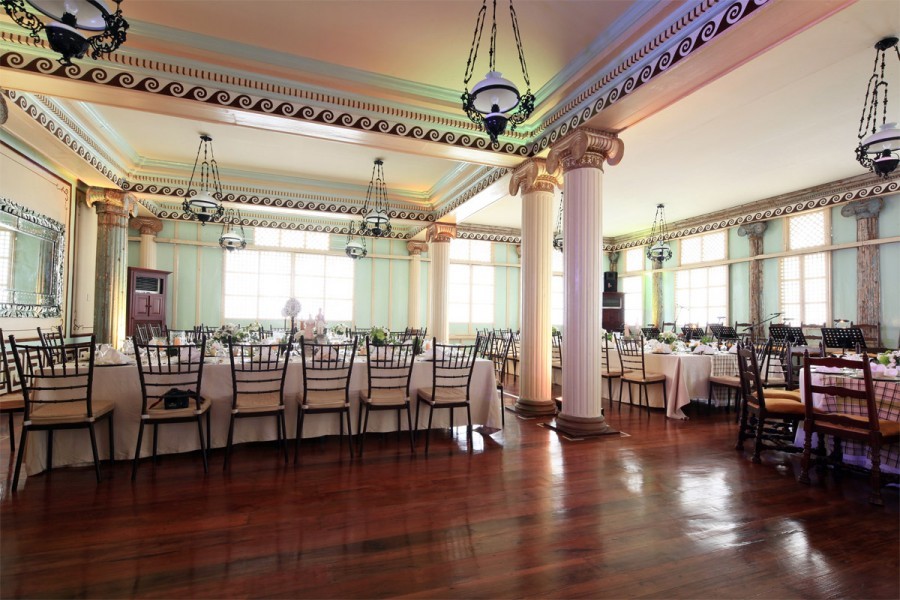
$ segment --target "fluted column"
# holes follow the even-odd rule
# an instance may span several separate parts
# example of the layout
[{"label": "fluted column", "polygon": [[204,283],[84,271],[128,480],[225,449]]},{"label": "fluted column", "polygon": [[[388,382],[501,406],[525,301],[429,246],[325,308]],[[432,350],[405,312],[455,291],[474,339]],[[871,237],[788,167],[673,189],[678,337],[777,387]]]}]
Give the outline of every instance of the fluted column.
[{"label": "fluted column", "polygon": [[139,231],[140,235],[140,252],[139,261],[140,267],[150,269],[156,269],[157,260],[155,236],[162,230],[162,222],[158,219],[154,217],[137,217],[129,220],[129,227]]},{"label": "fluted column", "polygon": [[421,262],[421,254],[428,249],[427,243],[419,241],[411,241],[407,243],[407,249],[411,257],[409,269],[408,319],[409,327],[417,328],[421,327],[420,300]]},{"label": "fluted column", "polygon": [[448,286],[450,241],[456,237],[456,225],[444,223],[435,223],[428,230],[429,251],[431,258],[431,284],[432,288],[431,321],[430,330],[438,342],[445,343],[449,342]]},{"label": "fluted column", "polygon": [[[750,261],[749,274],[749,286],[750,310],[749,319],[751,323],[760,323],[763,318],[763,308],[762,304],[764,279],[761,260],[755,259]],[[763,221],[741,225],[738,229],[738,235],[748,238],[750,249],[749,256],[755,257],[763,254],[763,237],[767,227],[767,222]]]},{"label": "fluted column", "polygon": [[126,326],[127,266],[127,236],[128,218],[135,204],[133,195],[119,190],[92,187],[87,190],[86,199],[87,206],[94,208],[98,218],[94,318],[93,329],[97,343],[108,343],[119,346],[124,339]]},{"label": "fluted column", "polygon": [[612,165],[619,163],[624,151],[624,145],[614,134],[582,129],[574,132],[552,147],[547,162],[548,171],[554,174],[561,165],[564,175],[564,232],[565,304],[562,358],[563,383],[562,408],[556,420],[557,429],[572,435],[590,435],[612,432],[603,416],[601,403],[602,385],[601,366],[602,325],[601,314],[603,281],[602,196],[603,166],[604,159]]},{"label": "fluted column", "polygon": [[522,194],[522,232],[521,255],[522,298],[520,394],[515,406],[518,412],[528,415],[554,414],[556,410],[552,395],[551,300],[552,269],[551,260],[554,219],[553,203],[554,199],[554,188],[559,185],[559,180],[547,172],[544,159],[533,158],[524,162],[514,170],[510,183],[510,195]]},{"label": "fluted column", "polygon": [[663,313],[664,308],[662,275],[663,261],[653,259],[651,263],[653,271],[652,276],[651,307],[652,318],[655,326],[662,328],[662,323],[664,322]]},{"label": "fluted column", "polygon": [[[857,248],[857,323],[874,325],[881,321],[880,249],[878,245],[864,245]],[[878,238],[879,215],[883,205],[882,198],[870,198],[849,203],[842,208],[841,215],[845,217],[855,217],[857,221],[857,242],[872,240]]]}]

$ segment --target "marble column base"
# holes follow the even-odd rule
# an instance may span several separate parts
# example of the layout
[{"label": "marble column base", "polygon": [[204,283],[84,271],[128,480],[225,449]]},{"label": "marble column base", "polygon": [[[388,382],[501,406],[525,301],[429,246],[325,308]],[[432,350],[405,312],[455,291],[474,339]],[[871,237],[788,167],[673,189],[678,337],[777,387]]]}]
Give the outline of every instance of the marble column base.
[{"label": "marble column base", "polygon": [[603,416],[597,417],[577,417],[560,413],[557,417],[555,423],[555,428],[560,432],[574,437],[610,434],[619,433],[610,427]]},{"label": "marble column base", "polygon": [[534,400],[519,398],[516,402],[514,408],[517,413],[527,417],[552,415],[556,414],[556,405],[555,401],[551,399],[545,400]]}]

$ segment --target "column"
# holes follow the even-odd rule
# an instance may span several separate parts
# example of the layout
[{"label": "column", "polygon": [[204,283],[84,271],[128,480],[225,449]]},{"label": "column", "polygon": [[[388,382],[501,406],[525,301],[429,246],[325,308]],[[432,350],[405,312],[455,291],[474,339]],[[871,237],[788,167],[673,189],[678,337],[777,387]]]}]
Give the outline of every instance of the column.
[{"label": "column", "polygon": [[[880,246],[876,245],[865,245],[857,247],[857,323],[875,325],[881,322]],[[857,221],[857,241],[860,242],[878,239],[879,216],[884,201],[880,198],[870,198],[846,204],[841,210],[841,215],[845,217],[855,217]]]},{"label": "column", "polygon": [[624,144],[613,134],[580,128],[553,146],[547,158],[547,170],[553,174],[562,166],[565,192],[564,198],[565,266],[565,303],[563,349],[563,394],[562,409],[556,420],[556,428],[569,435],[594,435],[613,432],[602,415],[601,398],[603,381],[601,376],[602,358],[601,310],[603,282],[602,189],[604,159],[613,166],[620,161],[624,151]]},{"label": "column", "polygon": [[662,279],[663,275],[661,270],[663,267],[663,261],[659,260],[651,260],[651,265],[653,270],[652,277],[651,306],[652,319],[655,326],[661,329],[664,321],[663,312],[663,286]]},{"label": "column", "polygon": [[407,249],[411,257],[409,271],[408,314],[408,326],[414,328],[421,328],[420,302],[421,260],[421,253],[428,250],[428,246],[426,242],[418,241],[411,241],[407,243]]},{"label": "column", "polygon": [[87,189],[86,205],[95,209],[98,221],[94,305],[94,317],[93,330],[97,343],[110,343],[118,347],[124,339],[126,327],[127,267],[127,236],[128,218],[135,205],[134,195],[119,190],[93,187]]},{"label": "column", "polygon": [[156,257],[156,247],[155,236],[162,230],[162,222],[158,219],[154,217],[137,217],[129,220],[129,228],[138,230],[140,234],[140,254],[139,263],[140,267],[150,269],[156,269],[157,262]]},{"label": "column", "polygon": [[551,293],[552,275],[551,257],[554,220],[554,190],[559,184],[559,179],[547,172],[545,159],[532,158],[519,165],[513,172],[509,188],[511,196],[522,192],[521,279],[522,299],[520,393],[515,405],[517,411],[526,415],[550,415],[556,412],[552,391]]},{"label": "column", "polygon": [[435,223],[429,227],[427,237],[429,244],[429,251],[431,258],[431,284],[432,290],[431,319],[430,332],[441,343],[449,343],[448,286],[450,242],[456,237],[456,225],[447,223]]},{"label": "column", "polygon": [[[759,323],[763,320],[763,278],[762,261],[755,259],[750,261],[749,272],[749,321],[754,324]],[[738,236],[747,237],[750,247],[749,256],[755,257],[763,254],[763,237],[767,227],[767,222],[763,221],[741,225],[738,229]],[[757,333],[753,331],[754,337]]]}]

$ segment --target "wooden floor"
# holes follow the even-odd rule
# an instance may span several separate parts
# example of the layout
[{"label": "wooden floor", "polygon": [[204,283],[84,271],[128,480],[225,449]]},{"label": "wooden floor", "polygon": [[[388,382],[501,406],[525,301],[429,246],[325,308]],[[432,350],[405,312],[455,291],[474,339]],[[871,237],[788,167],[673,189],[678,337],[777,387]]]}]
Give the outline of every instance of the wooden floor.
[{"label": "wooden floor", "polygon": [[[477,433],[469,455],[464,430],[433,435],[431,454],[410,456],[408,444],[391,435],[369,437],[363,460],[352,460],[333,440],[304,442],[298,466],[284,466],[272,444],[238,446],[230,473],[222,473],[222,451],[214,452],[209,476],[204,477],[198,454],[165,457],[157,467],[144,463],[135,484],[130,481],[130,463],[119,462],[98,486],[90,469],[63,469],[29,478],[23,491],[10,496],[6,479],[0,504],[0,594],[5,598],[54,597],[412,597],[899,598],[900,521],[897,488],[885,490],[886,507],[869,506],[867,479],[851,474],[806,486],[797,483],[798,457],[769,452],[760,466],[733,449],[737,429],[731,415],[694,410],[689,421],[675,421],[626,406],[609,414],[611,424],[629,435],[570,442],[532,420],[521,420],[507,412],[506,429],[489,436]],[[8,447],[3,439],[3,464],[9,469]]]}]

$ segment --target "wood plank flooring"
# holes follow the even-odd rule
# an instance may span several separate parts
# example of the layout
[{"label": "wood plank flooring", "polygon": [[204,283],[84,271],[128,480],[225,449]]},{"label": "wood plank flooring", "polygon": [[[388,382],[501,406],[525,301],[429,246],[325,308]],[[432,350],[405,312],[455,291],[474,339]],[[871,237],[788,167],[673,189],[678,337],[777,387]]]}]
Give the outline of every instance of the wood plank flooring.
[{"label": "wood plank flooring", "polygon": [[[568,442],[533,420],[521,420],[507,412],[506,429],[489,436],[476,433],[470,455],[464,430],[433,432],[430,456],[410,455],[407,441],[392,435],[370,435],[363,459],[351,459],[334,439],[303,442],[299,464],[285,466],[271,443],[238,446],[230,472],[222,473],[222,450],[212,453],[209,476],[204,476],[198,454],[164,457],[156,467],[145,462],[132,484],[129,462],[118,462],[98,486],[90,469],[61,469],[28,479],[25,490],[10,496],[6,478],[0,510],[0,589],[1,597],[408,597],[893,598],[900,596],[900,520],[897,488],[885,489],[885,508],[868,505],[868,479],[853,474],[814,480],[812,487],[797,483],[798,457],[766,452],[762,466],[750,463],[748,451],[736,453],[733,415],[693,407],[690,421],[675,421],[626,406],[609,412],[611,424],[629,435]],[[9,470],[9,448],[3,439],[2,467]]]}]

